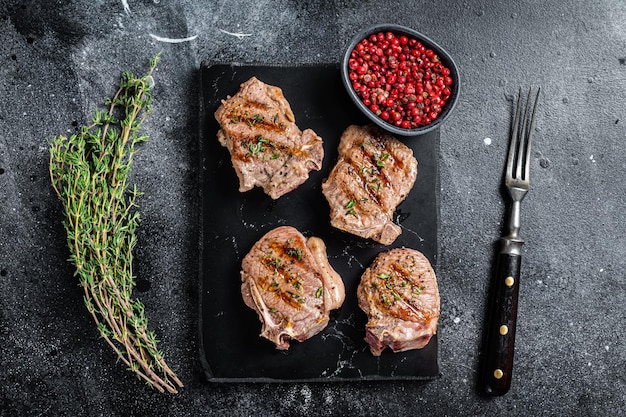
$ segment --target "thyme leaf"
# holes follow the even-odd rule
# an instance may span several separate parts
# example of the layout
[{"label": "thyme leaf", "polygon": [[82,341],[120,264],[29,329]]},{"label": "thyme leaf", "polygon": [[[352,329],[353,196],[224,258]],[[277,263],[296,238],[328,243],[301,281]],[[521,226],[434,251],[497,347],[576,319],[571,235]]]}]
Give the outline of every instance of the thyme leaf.
[{"label": "thyme leaf", "polygon": [[356,200],[349,200],[344,207],[346,210],[346,215],[351,215],[355,217],[358,217],[356,210],[355,211]]},{"label": "thyme leaf", "polygon": [[297,260],[302,260],[302,248],[289,248],[287,252],[290,256],[297,258]]},{"label": "thyme leaf", "polygon": [[251,127],[258,123],[262,122],[265,119],[258,113],[254,115],[246,121],[247,125]]}]

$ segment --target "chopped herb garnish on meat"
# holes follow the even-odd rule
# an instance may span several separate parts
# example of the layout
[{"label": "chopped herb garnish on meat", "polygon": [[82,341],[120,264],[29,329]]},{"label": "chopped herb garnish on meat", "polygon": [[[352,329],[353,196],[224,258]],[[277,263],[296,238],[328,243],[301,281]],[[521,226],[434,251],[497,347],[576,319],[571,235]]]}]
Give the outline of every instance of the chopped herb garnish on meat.
[{"label": "chopped herb garnish on meat", "polygon": [[321,298],[323,294],[323,287],[319,287],[321,288],[318,288],[315,294],[316,299],[317,298]]},{"label": "chopped herb garnish on meat", "polygon": [[412,290],[413,294],[418,295],[420,295],[425,288],[426,287],[421,286],[419,287],[413,287]]},{"label": "chopped herb garnish on meat", "polygon": [[266,150],[267,148],[264,144],[269,144],[269,141],[262,136],[259,136],[255,139],[258,141],[254,144],[248,143],[247,146],[252,156],[256,156],[257,154]]},{"label": "chopped herb garnish on meat", "polygon": [[247,143],[246,145],[252,156],[257,156],[260,152],[264,152],[267,148],[268,147],[264,145],[268,145],[271,146],[270,141],[266,139],[262,136],[257,136],[256,141],[256,143]]},{"label": "chopped herb garnish on meat", "polygon": [[391,156],[387,153],[383,153],[379,156],[374,154],[372,157],[372,161],[377,167],[381,168],[385,167],[385,161]]},{"label": "chopped herb garnish on meat", "polygon": [[369,141],[362,142],[359,146],[363,149],[365,149],[366,145],[372,145],[372,143],[368,140]]},{"label": "chopped herb garnish on meat", "polygon": [[378,278],[383,279],[389,279],[391,276],[391,274],[387,273],[379,273],[377,276]]},{"label": "chopped herb garnish on meat", "polygon": [[301,281],[297,280],[293,283],[294,288],[298,289],[296,290],[300,290],[302,289],[302,285]]},{"label": "chopped herb garnish on meat", "polygon": [[391,291],[391,293],[393,296],[395,300],[400,300],[400,298],[401,298],[399,294],[394,291]]},{"label": "chopped herb garnish on meat", "polygon": [[371,174],[372,170],[373,169],[369,166],[363,166],[365,167],[361,167],[360,170],[359,169],[361,175],[370,174]]},{"label": "chopped herb garnish on meat", "polygon": [[287,293],[289,294],[291,298],[295,300],[300,304],[305,304],[306,302],[306,298],[296,293],[290,292],[288,291]]},{"label": "chopped herb garnish on meat", "polygon": [[375,191],[380,191],[382,184],[381,179],[379,178],[374,179],[376,180],[371,181],[368,185],[369,188]]},{"label": "chopped herb garnish on meat", "polygon": [[302,258],[302,249],[300,248],[289,248],[287,252],[290,256],[297,258],[299,260],[303,259]]},{"label": "chopped herb garnish on meat", "polygon": [[282,259],[278,257],[274,257],[270,255],[269,255],[265,257],[265,264],[269,267],[280,268],[282,264]]},{"label": "chopped herb garnish on meat", "polygon": [[278,312],[277,308],[272,307],[272,308],[269,309],[270,313],[274,313]]},{"label": "chopped herb garnish on meat", "polygon": [[350,200],[346,203],[345,207],[346,211],[346,215],[353,215],[354,217],[358,217],[356,210],[355,211],[354,207],[356,203],[356,200]]},{"label": "chopped herb garnish on meat", "polygon": [[236,124],[240,123],[241,120],[240,115],[235,115],[237,114],[233,115],[232,116],[230,121],[232,124]]},{"label": "chopped herb garnish on meat", "polygon": [[259,114],[255,114],[255,115],[248,119],[247,121],[247,125],[251,127],[258,123],[262,122],[264,118]]}]

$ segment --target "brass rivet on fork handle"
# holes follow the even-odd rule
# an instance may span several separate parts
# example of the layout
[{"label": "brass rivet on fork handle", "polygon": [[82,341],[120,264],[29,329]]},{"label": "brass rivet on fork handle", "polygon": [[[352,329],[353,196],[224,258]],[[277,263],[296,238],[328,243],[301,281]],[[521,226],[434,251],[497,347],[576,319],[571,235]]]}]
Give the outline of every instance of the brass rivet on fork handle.
[{"label": "brass rivet on fork handle", "polygon": [[517,316],[521,258],[521,249],[524,242],[519,235],[521,202],[530,188],[529,180],[532,136],[534,129],[536,111],[540,88],[537,92],[534,102],[531,106],[531,92],[530,90],[522,114],[522,92],[520,87],[511,134],[505,174],[505,184],[512,202],[508,225],[508,234],[501,238],[502,246],[497,258],[496,275],[493,282],[494,288],[488,321],[483,380],[485,392],[490,395],[503,395],[507,393],[511,384]]}]

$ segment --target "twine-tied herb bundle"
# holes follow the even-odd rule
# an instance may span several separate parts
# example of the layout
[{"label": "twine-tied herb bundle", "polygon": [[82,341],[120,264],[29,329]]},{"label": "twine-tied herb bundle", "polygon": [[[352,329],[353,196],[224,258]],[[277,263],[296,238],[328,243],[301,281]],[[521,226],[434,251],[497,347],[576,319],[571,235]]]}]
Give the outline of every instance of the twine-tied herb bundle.
[{"label": "twine-tied herb bundle", "polygon": [[114,350],[122,362],[140,378],[159,391],[175,393],[183,385],[164,360],[154,333],[148,330],[143,304],[131,296],[136,283],[133,273],[133,249],[136,243],[136,231],[140,218],[135,199],[141,194],[135,185],[130,189],[127,183],[137,145],[148,140],[147,136],[138,134],[139,127],[151,111],[150,79],[158,60],[158,54],[150,63],[150,70],[144,77],[137,77],[127,71],[123,72],[120,87],[114,97],[105,101],[106,111],[96,110],[91,125],[82,127],[79,133],[68,137],[60,135],[50,142],[50,173],[52,184],[64,207],[65,218],[63,223],[67,233],[67,242],[80,284],[84,290],[84,303],[97,325],[100,334]]}]

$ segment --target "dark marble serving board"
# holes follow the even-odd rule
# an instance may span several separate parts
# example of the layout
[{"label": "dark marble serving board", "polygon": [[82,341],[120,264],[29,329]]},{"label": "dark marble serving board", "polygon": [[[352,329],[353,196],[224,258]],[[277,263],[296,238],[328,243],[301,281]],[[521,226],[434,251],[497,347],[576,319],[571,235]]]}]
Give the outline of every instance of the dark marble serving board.
[{"label": "dark marble serving board", "polygon": [[[413,150],[419,164],[417,181],[405,201],[398,207],[394,219],[402,228],[402,235],[389,247],[344,233],[329,226],[329,206],[321,192],[321,183],[336,161],[338,141],[343,130],[350,124],[367,124],[366,120],[350,101],[341,83],[338,66],[297,66],[206,65],[201,66],[201,118],[200,147],[202,163],[201,188],[201,264],[200,268],[201,298],[200,321],[202,361],[209,381],[325,381],[393,379],[430,379],[439,375],[437,336],[423,349],[394,354],[387,350],[379,358],[372,356],[364,339],[365,314],[357,306],[356,289],[362,272],[379,252],[402,246],[414,248],[424,253],[436,269],[438,247],[437,234],[439,213],[438,130],[421,137],[401,138]],[[259,336],[261,324],[255,312],[244,305],[240,291],[240,262],[254,243],[268,231],[280,225],[293,225],[306,236],[318,236],[326,242],[330,263],[344,279],[347,299],[341,309],[332,312],[329,327],[304,343],[292,342],[289,351],[277,351],[273,344]],[[238,179],[232,167],[227,150],[219,145],[215,135],[219,127],[213,116],[222,99],[237,92],[240,84],[253,76],[268,84],[279,86],[292,107],[298,126],[302,129],[311,128],[324,139],[325,156],[322,169],[312,173],[308,182],[274,202],[258,188],[245,193],[238,192]]]}]

